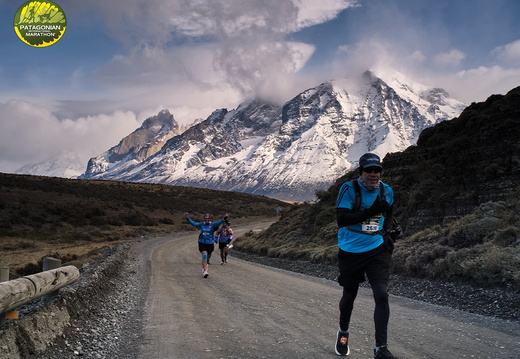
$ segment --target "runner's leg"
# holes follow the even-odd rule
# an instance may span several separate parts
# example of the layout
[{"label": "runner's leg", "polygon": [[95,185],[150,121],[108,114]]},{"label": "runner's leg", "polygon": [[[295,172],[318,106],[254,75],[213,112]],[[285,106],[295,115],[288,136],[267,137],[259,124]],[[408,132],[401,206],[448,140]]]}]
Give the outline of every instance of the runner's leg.
[{"label": "runner's leg", "polygon": [[357,295],[359,286],[352,287],[343,287],[343,294],[339,304],[340,316],[339,324],[342,331],[346,331],[349,329],[349,325],[354,304],[355,299]]},{"label": "runner's leg", "polygon": [[202,256],[202,266],[203,270],[207,270],[208,268],[208,253],[207,251],[203,251],[201,252]]},{"label": "runner's leg", "polygon": [[389,297],[386,283],[378,283],[372,285],[373,294],[375,303],[374,317],[375,327],[375,334],[376,346],[381,346],[387,344],[387,330],[389,319],[390,314],[389,301]]}]

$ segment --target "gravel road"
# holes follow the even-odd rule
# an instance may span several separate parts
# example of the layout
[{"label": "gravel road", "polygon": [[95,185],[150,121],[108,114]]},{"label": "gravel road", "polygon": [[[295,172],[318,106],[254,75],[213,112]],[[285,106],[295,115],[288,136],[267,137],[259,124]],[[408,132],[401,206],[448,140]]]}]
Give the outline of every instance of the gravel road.
[{"label": "gravel road", "polygon": [[[220,265],[215,252],[208,279],[202,278],[195,231],[164,236],[148,236],[115,250],[107,251],[101,260],[82,270],[82,279],[62,292],[59,305],[68,305],[72,324],[58,340],[43,353],[24,355],[28,359],[103,358],[131,359],[206,358],[336,358],[333,350],[334,338],[337,327],[337,303],[341,294],[340,286],[329,278],[332,271],[324,266],[313,267],[302,263],[277,261],[277,266],[297,271],[313,271],[314,276],[292,272],[238,259],[249,256],[232,253],[228,264]],[[468,312],[398,296],[391,296],[390,344],[392,352],[400,358],[520,358],[520,323]],[[364,288],[360,292],[353,316],[351,342],[352,358],[370,358],[373,344],[372,301],[369,290]],[[428,287],[424,286],[417,296],[430,297]],[[436,297],[442,297],[443,290],[437,289]],[[473,299],[474,306],[479,306],[478,300]]]}]

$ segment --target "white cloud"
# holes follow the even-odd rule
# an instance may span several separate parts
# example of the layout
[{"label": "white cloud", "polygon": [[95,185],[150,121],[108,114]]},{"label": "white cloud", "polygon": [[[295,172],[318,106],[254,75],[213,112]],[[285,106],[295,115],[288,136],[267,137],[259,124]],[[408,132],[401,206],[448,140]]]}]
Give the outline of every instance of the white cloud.
[{"label": "white cloud", "polygon": [[[210,1],[165,1],[154,4],[154,13],[137,13],[136,8],[145,8],[143,0],[131,0],[130,5],[125,1],[100,2],[99,6],[109,21],[112,36],[125,43],[132,44],[127,54],[117,55],[107,64],[98,70],[95,77],[100,85],[111,88],[121,98],[126,96],[140,103],[148,103],[147,98],[154,101],[148,89],[153,87],[164,106],[168,108],[182,106],[178,99],[186,97],[184,93],[198,88],[198,92],[214,93],[214,102],[230,103],[229,97],[236,99],[257,96],[281,102],[287,98],[296,85],[294,75],[303,67],[314,51],[314,47],[303,43],[287,42],[285,36],[303,24],[310,25],[335,17],[340,10],[353,5],[355,1],[337,0],[327,0],[309,12],[309,1],[275,0],[253,1],[230,0]],[[137,18],[129,32],[123,34],[116,31]],[[171,46],[181,39],[183,46]],[[149,22],[154,22],[153,27],[148,27]],[[158,91],[167,91],[169,98],[163,93]],[[119,8],[118,12],[114,12],[113,8]]]},{"label": "white cloud", "polygon": [[413,51],[410,57],[410,58],[414,63],[421,64],[425,62],[426,61],[426,57],[421,51],[415,50],[417,51]]},{"label": "white cloud", "polygon": [[27,163],[34,163],[64,152],[75,152],[87,162],[89,158],[102,152],[115,145],[124,137],[140,126],[133,112],[115,112],[110,115],[103,115],[83,117],[76,120],[59,120],[49,109],[24,101],[12,100],[6,103],[0,103],[0,171],[13,171]]},{"label": "white cloud", "polygon": [[490,54],[506,64],[510,65],[514,65],[518,67],[520,63],[520,39],[506,45],[495,48]]},{"label": "white cloud", "polygon": [[493,66],[491,67],[481,67],[474,69],[459,72],[456,76],[454,87],[458,88],[458,93],[465,93],[466,97],[471,96],[473,102],[485,101],[490,96],[494,94],[505,94],[512,89],[518,87],[520,83],[520,68],[512,69],[505,69],[499,66]]},{"label": "white cloud", "polygon": [[450,52],[440,54],[435,57],[434,60],[435,63],[442,66],[458,66],[461,62],[466,56],[464,53],[456,49],[453,49],[449,51]]},{"label": "white cloud", "polygon": [[376,37],[372,37],[351,45],[338,47],[336,57],[333,62],[333,70],[329,77],[336,78],[350,74],[359,74],[370,69],[374,70],[378,69],[383,71],[387,70],[397,70],[405,73],[413,67],[423,62],[425,58],[422,53],[417,51],[412,53],[409,53],[387,41]]},{"label": "white cloud", "polygon": [[[411,50],[401,47],[396,44],[374,37],[349,46],[339,46],[333,66],[333,73],[329,74],[329,78],[337,78],[361,72],[367,69],[378,71],[396,70],[423,84],[428,86],[444,88],[453,97],[467,104],[484,101],[492,94],[503,94],[520,85],[520,66],[513,68],[506,68],[499,66],[485,66],[459,71],[450,70],[465,56],[459,50],[453,50],[439,57],[431,59],[418,50]],[[508,54],[514,54],[514,51],[509,51]]]},{"label": "white cloud", "polygon": [[174,90],[187,82],[206,87],[217,85],[223,81],[223,75],[215,71],[213,62],[216,49],[214,45],[202,45],[198,46],[185,46],[173,48],[167,48],[144,46],[134,48],[126,55],[115,55],[110,62],[99,68],[95,75],[97,82],[109,88],[138,92],[158,86],[168,85]]},{"label": "white cloud", "polygon": [[432,86],[441,87],[448,91],[451,96],[462,101],[467,104],[484,101],[490,96],[494,94],[505,94],[514,88],[518,87],[520,83],[520,68],[514,69],[508,69],[498,66],[494,66],[488,67],[482,66],[477,68],[441,75],[437,74],[435,77],[425,78],[425,83]]},{"label": "white cloud", "polygon": [[349,8],[358,6],[358,0],[322,0],[318,1],[314,0],[293,0],[298,9],[298,29],[299,29],[318,24],[328,21],[334,18],[342,11]]},{"label": "white cloud", "polygon": [[[100,104],[99,98],[110,99],[101,109],[143,111],[148,111],[158,106],[171,109],[185,106],[192,107],[195,114],[200,108],[236,106],[246,97],[257,96],[270,100],[282,102],[293,96],[299,80],[294,76],[305,64],[316,49],[311,45],[287,41],[286,36],[296,30],[332,19],[345,9],[357,5],[357,0],[323,0],[318,3],[313,0],[263,0],[259,1],[225,0],[204,1],[160,0],[151,3],[145,0],[93,0],[87,3],[70,2],[69,12],[80,13],[96,12],[106,28],[105,33],[124,47],[108,62],[88,71],[81,65],[70,75],[70,84],[77,94],[88,94],[80,87],[85,79],[94,81],[92,87],[98,87],[98,99],[91,95],[86,101]],[[185,116],[178,120],[183,123],[194,121],[185,110]],[[74,112],[72,105],[81,103],[72,101],[68,105],[67,113]]]},{"label": "white cloud", "polygon": [[336,57],[333,61],[332,68],[333,68],[331,76],[333,78],[344,76],[346,72],[360,73],[372,68],[378,64],[387,62],[389,53],[384,43],[372,38],[349,46],[339,46],[336,53]]}]

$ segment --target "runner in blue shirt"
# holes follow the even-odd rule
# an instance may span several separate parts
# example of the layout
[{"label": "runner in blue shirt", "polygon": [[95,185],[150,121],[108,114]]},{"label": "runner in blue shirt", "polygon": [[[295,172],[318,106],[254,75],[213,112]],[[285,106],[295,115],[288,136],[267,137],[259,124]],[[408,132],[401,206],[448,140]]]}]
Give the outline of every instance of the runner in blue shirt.
[{"label": "runner in blue shirt", "polygon": [[211,255],[214,250],[214,241],[213,234],[218,227],[228,219],[229,213],[226,213],[225,217],[220,220],[216,222],[211,222],[212,218],[210,214],[206,214],[204,217],[204,222],[195,222],[188,217],[188,214],[185,214],[185,219],[192,225],[196,227],[200,228],[200,232],[198,240],[199,251],[202,255],[202,259],[203,277],[206,278],[208,277],[208,265],[210,262]]},{"label": "runner in blue shirt", "polygon": [[[340,316],[335,350],[337,355],[346,356],[350,353],[348,342],[350,319],[360,283],[365,281],[366,274],[372,289],[375,303],[374,317],[375,327],[375,340],[374,359],[396,359],[387,348],[387,330],[390,312],[387,286],[388,284],[393,244],[383,233],[392,222],[392,207],[394,200],[394,196],[392,188],[381,181],[382,167],[379,156],[372,153],[366,153],[359,159],[359,178],[345,183],[341,186],[336,203],[337,223],[340,228],[338,232],[338,261],[339,273],[338,282],[343,288],[343,294],[339,304]],[[356,185],[359,185],[361,200],[356,199]]]}]

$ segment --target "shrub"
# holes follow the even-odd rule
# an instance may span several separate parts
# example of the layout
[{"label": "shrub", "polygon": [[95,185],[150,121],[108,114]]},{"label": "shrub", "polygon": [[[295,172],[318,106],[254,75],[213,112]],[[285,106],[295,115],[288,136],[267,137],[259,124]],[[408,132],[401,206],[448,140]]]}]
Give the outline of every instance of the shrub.
[{"label": "shrub", "polygon": [[506,228],[500,229],[494,233],[492,240],[493,244],[494,244],[500,247],[505,247],[517,244],[520,240],[520,236],[517,228],[509,224]]},{"label": "shrub", "polygon": [[162,219],[159,219],[159,223],[173,225],[174,223],[174,221],[172,219],[167,217],[163,217]]}]

